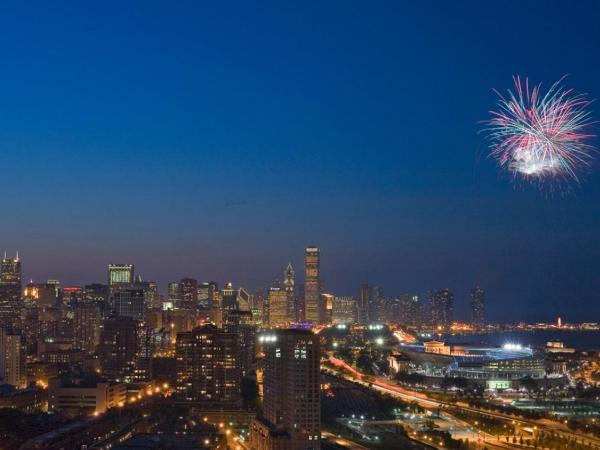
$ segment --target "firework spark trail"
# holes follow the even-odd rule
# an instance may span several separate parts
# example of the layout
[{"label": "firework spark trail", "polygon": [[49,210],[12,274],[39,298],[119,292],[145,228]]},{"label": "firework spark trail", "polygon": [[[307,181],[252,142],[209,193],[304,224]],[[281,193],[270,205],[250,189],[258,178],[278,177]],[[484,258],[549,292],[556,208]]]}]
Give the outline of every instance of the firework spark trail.
[{"label": "firework spark trail", "polygon": [[566,89],[561,86],[562,79],[552,85],[548,91],[542,95],[540,84],[530,88],[528,78],[523,85],[519,76],[514,77],[515,91],[508,90],[508,95],[504,96],[497,91],[499,98],[496,111],[491,111],[492,118],[486,122],[486,131],[491,147],[490,156],[496,159],[499,165],[511,172],[514,178],[520,177],[533,182],[540,182],[558,179],[579,181],[578,172],[590,163],[594,149],[586,142],[593,136],[586,131],[592,123],[588,107],[591,103],[581,94],[577,94],[571,89]]}]

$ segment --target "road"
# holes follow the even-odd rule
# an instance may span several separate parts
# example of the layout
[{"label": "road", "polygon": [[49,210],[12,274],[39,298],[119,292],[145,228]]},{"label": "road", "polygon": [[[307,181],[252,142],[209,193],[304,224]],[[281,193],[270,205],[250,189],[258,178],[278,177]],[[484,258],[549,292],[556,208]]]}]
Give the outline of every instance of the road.
[{"label": "road", "polygon": [[232,450],[249,450],[249,446],[245,442],[241,442],[239,436],[231,430],[227,430],[225,433],[227,447]]},{"label": "road", "polygon": [[351,450],[369,450],[368,447],[363,446],[359,444],[344,438],[337,436],[330,432],[322,431],[321,435],[325,437],[325,439],[329,441],[347,448]]}]

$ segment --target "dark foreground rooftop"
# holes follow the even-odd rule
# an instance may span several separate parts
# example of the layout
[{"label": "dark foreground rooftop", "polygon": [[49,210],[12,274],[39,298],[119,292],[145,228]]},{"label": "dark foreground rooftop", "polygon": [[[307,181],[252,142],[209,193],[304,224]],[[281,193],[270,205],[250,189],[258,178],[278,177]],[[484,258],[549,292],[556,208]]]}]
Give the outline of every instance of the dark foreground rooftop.
[{"label": "dark foreground rooftop", "polygon": [[144,434],[134,436],[128,440],[117,446],[113,450],[155,449],[190,450],[209,449],[211,445],[203,445],[204,438],[197,435],[192,436],[188,435],[168,434]]}]

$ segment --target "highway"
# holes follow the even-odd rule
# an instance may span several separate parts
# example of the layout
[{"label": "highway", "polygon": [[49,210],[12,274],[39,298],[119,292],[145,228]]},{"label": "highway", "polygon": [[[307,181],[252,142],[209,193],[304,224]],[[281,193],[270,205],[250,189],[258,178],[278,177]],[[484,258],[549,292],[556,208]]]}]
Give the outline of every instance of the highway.
[{"label": "highway", "polygon": [[321,435],[328,441],[342,446],[347,448],[351,450],[369,450],[368,447],[363,446],[359,444],[344,438],[337,436],[330,432],[322,431]]}]

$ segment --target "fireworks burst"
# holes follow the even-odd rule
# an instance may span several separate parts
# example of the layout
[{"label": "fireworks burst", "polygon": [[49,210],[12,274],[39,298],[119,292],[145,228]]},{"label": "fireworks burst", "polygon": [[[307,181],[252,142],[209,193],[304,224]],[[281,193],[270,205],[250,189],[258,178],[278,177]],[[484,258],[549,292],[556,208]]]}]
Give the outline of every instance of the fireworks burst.
[{"label": "fireworks burst", "polygon": [[497,92],[499,97],[497,111],[491,111],[492,118],[485,122],[487,126],[485,130],[491,145],[490,156],[497,160],[500,167],[507,169],[515,179],[519,178],[536,183],[558,180],[565,181],[573,180],[579,182],[578,172],[590,164],[594,149],[587,141],[593,136],[586,131],[592,123],[588,108],[590,101],[583,95],[561,86],[562,79],[552,85],[546,93],[542,94],[539,84],[530,89],[528,79],[523,84],[518,76],[514,77],[515,91],[509,90],[506,97]]}]

